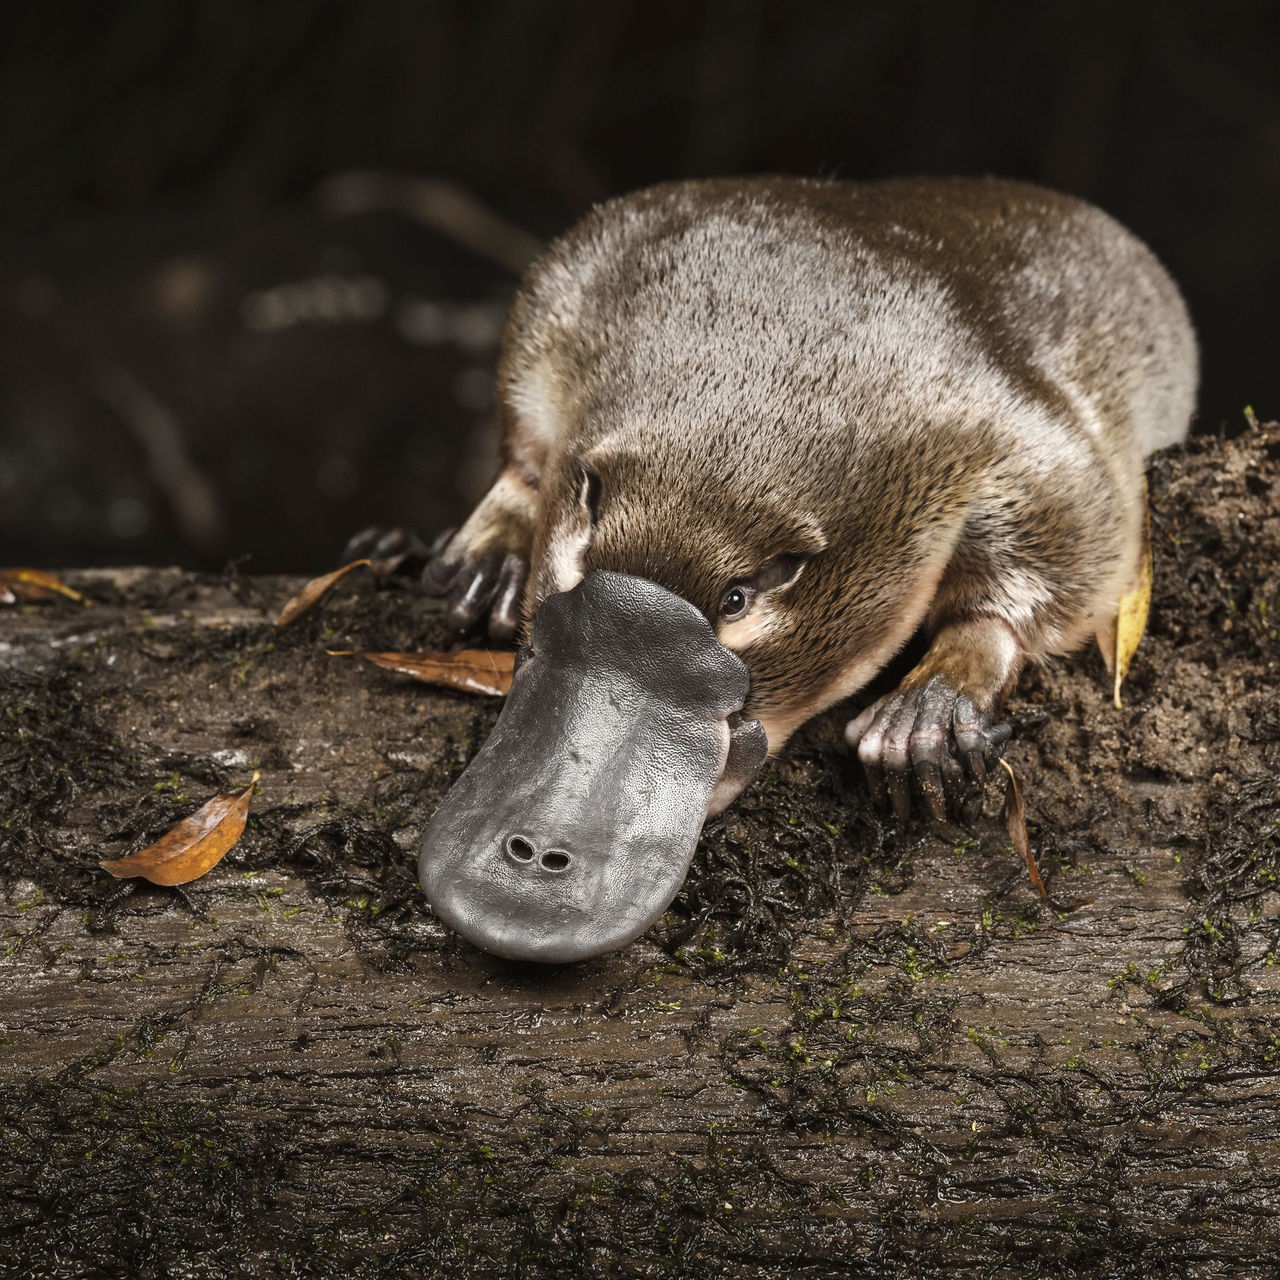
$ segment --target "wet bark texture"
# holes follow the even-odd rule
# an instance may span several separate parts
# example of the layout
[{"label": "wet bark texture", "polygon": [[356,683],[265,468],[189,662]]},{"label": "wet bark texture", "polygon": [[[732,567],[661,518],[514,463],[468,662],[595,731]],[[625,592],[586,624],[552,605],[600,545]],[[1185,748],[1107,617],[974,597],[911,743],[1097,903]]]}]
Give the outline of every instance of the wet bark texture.
[{"label": "wet bark texture", "polygon": [[[68,574],[96,603],[58,602],[0,613],[0,1271],[7,1275],[958,1276],[1267,1277],[1280,1257],[1280,672],[1280,429],[1268,427],[1159,461],[1152,482],[1157,591],[1151,626],[1117,712],[1096,653],[1027,674],[1012,706],[1019,725],[1009,755],[1024,781],[1032,835],[1056,908],[1033,895],[998,817],[1000,786],[972,825],[897,824],[872,812],[833,715],[810,726],[737,805],[709,827],[682,895],[658,929],[622,953],[571,969],[520,968],[474,953],[431,919],[414,882],[417,833],[492,724],[496,704],[435,691],[324,651],[328,648],[429,649],[444,640],[434,607],[407,585],[347,579],[321,610],[281,633],[270,622],[297,582],[152,569]],[[96,862],[143,846],[217,791],[245,782],[256,767],[263,777],[245,838],[209,876],[178,891],[112,880]]]}]

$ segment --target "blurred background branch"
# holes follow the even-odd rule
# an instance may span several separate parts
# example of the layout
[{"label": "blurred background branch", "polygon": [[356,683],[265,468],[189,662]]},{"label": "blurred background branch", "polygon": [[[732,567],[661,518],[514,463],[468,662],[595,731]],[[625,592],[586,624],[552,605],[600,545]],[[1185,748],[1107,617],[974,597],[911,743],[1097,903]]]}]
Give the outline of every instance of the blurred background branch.
[{"label": "blurred background branch", "polygon": [[[493,447],[486,435],[499,317],[530,254],[601,198],[661,179],[723,172],[780,171],[858,178],[906,172],[993,172],[1045,182],[1094,199],[1146,237],[1184,285],[1206,347],[1200,429],[1235,428],[1245,402],[1267,417],[1280,405],[1280,98],[1273,85],[1280,7],[1265,0],[1005,3],[974,0],[705,0],[493,0],[489,3],[227,1],[178,5],[140,0],[125,6],[9,8],[0,45],[0,559],[46,564],[167,559],[210,567],[250,550],[256,567],[308,570],[328,560],[349,530],[377,520],[432,528],[455,522],[487,478]],[[114,367],[165,411],[187,470],[208,485],[205,514],[186,508],[131,414],[105,402],[97,369]]]}]

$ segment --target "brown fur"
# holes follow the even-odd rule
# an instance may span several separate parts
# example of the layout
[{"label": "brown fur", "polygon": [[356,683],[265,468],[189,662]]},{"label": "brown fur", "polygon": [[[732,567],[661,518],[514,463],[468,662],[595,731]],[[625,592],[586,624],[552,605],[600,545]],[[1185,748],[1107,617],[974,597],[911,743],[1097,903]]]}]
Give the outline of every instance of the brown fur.
[{"label": "brown fur", "polygon": [[1107,216],[1081,202],[1032,187],[994,180],[904,180],[860,185],[767,177],[664,185],[607,203],[551,247],[530,271],[510,315],[500,372],[505,471],[447,552],[453,560],[496,548],[531,558],[526,620],[544,597],[600,567],[645,576],[688,598],[716,623],[723,594],[779,555],[808,557],[792,581],[761,591],[743,620],[718,623],[722,642],[740,652],[752,672],[750,714],[763,719],[774,751],[805,718],[862,686],[923,623],[935,644],[908,684],[940,673],[981,707],[1002,700],[1025,658],[1068,651],[1107,622],[1135,577],[1141,525],[1142,457],[1185,435],[1197,381],[1194,337],[1177,290],[1148,250]]}]

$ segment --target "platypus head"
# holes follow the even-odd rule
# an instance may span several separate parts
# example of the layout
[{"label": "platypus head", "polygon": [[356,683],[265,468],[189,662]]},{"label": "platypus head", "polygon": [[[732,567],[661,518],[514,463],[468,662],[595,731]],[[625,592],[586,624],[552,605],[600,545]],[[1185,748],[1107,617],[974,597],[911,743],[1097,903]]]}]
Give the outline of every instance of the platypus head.
[{"label": "platypus head", "polygon": [[707,619],[691,603],[649,580],[597,570],[568,591],[547,596],[538,609],[506,703],[491,735],[436,812],[422,843],[419,879],[438,916],[478,947],[508,958],[556,963],[579,960],[621,947],[642,933],[665,911],[685,878],[705,818],[730,802],[752,778],[768,752],[760,724],[740,718],[750,682],[745,664],[719,643]]},{"label": "platypus head", "polygon": [[[710,430],[678,449],[617,433],[545,472],[526,603],[528,651],[491,737],[445,799],[426,833],[420,867],[422,884],[439,917],[480,948],[512,958],[559,963],[620,948],[643,932],[669,905],[687,872],[704,820],[730,803],[801,722],[862,684],[909,636],[924,605],[900,607],[919,574],[907,553],[890,557],[904,572],[879,574],[875,550],[854,534],[832,548],[787,457],[760,454],[766,434],[729,443]],[[891,468],[862,506],[895,502],[895,480],[906,468]],[[737,472],[728,460],[747,458]]]}]

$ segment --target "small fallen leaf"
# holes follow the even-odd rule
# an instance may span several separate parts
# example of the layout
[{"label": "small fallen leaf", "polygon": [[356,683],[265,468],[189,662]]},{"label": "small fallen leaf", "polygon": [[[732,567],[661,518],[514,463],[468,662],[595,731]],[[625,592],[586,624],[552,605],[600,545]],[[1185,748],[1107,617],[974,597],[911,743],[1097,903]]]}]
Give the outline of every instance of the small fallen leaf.
[{"label": "small fallen leaf", "polygon": [[17,568],[0,570],[0,603],[32,602],[49,599],[56,594],[85,605],[90,603],[81,593],[66,585],[53,573],[36,569]]},{"label": "small fallen leaf", "polygon": [[1025,803],[1016,773],[1006,760],[1002,759],[998,762],[1008,775],[1009,783],[1005,798],[1004,815],[1006,829],[1015,849],[1022,858],[1027,869],[1030,880],[1042,899],[1049,901],[1049,896],[1038,869],[1027,828]]},{"label": "small fallen leaf", "polygon": [[1113,705],[1122,710],[1121,687],[1144,633],[1148,616],[1153,585],[1153,567],[1150,531],[1150,513],[1144,484],[1144,521],[1138,580],[1133,589],[1120,599],[1114,619],[1098,629],[1097,640],[1108,670],[1113,676]]},{"label": "small fallen leaf", "polygon": [[202,876],[214,867],[237,842],[244,830],[253,793],[260,775],[256,771],[249,786],[243,792],[219,794],[195,813],[184,819],[156,842],[140,851],[119,858],[101,861],[100,866],[118,878],[141,877],[155,884],[166,886],[185,884]]},{"label": "small fallen leaf", "polygon": [[332,656],[357,656],[380,667],[410,676],[423,682],[489,696],[504,697],[509,691],[513,676],[515,654],[509,651],[463,650],[462,651],[419,654],[394,652],[344,651],[329,651]]},{"label": "small fallen leaf", "polygon": [[370,566],[372,562],[367,558],[353,561],[332,572],[310,580],[283,607],[277,620],[276,627],[285,627],[311,610],[320,599],[342,578],[355,569]]},{"label": "small fallen leaf", "polygon": [[1144,531],[1138,582],[1134,589],[1121,598],[1117,616],[1113,701],[1117,710],[1122,707],[1120,692],[1122,682],[1129,668],[1144,633],[1149,610],[1153,584],[1153,564],[1150,531],[1150,513],[1146,503],[1144,490]]}]

